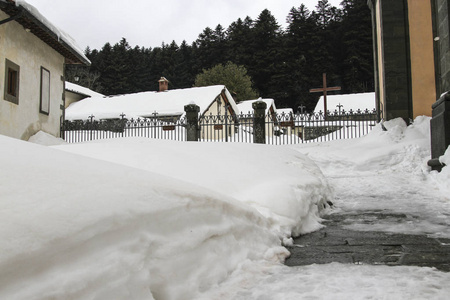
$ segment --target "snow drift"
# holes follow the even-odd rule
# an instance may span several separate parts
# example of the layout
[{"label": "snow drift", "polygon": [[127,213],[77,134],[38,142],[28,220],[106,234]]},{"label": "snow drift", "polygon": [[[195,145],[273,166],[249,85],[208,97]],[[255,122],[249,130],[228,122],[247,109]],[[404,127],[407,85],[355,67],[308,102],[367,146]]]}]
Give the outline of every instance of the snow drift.
[{"label": "snow drift", "polygon": [[270,229],[270,223],[254,209],[222,194],[160,174],[80,156],[38,145],[0,136],[0,159],[2,167],[0,178],[0,299],[153,299],[187,299],[223,280],[243,262],[263,260],[278,262],[288,255],[287,250],[280,246],[280,240]]},{"label": "snow drift", "polygon": [[333,197],[323,174],[313,161],[297,151],[285,147],[236,143],[194,143],[163,140],[154,140],[146,138],[125,138],[55,146],[58,149],[117,163],[161,174],[207,188],[217,193],[226,195],[254,207],[270,221],[274,230],[283,238],[310,232],[321,228],[320,219],[320,210],[326,206],[326,201]]},{"label": "snow drift", "polygon": [[416,118],[410,127],[400,118],[384,122],[383,125],[387,130],[383,130],[382,125],[378,123],[371,132],[361,138],[348,140],[337,140],[329,142],[300,145],[291,147],[305,154],[319,165],[322,171],[333,176],[343,174],[343,169],[346,172],[368,172],[394,170],[394,169],[416,173],[421,173],[427,169],[425,158],[429,159],[430,155],[430,131],[429,126],[430,118],[422,116]]}]

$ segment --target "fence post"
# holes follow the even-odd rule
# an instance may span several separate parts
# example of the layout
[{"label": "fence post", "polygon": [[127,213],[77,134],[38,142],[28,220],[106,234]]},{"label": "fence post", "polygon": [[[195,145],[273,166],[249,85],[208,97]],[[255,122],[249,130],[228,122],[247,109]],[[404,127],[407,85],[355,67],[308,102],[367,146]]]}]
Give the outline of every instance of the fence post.
[{"label": "fence post", "polygon": [[257,101],[252,104],[253,111],[254,109],[253,128],[253,137],[254,143],[258,143],[263,144],[265,143],[265,135],[266,137],[265,128],[265,111],[267,107],[266,103],[262,101]]},{"label": "fence post", "polygon": [[195,104],[190,104],[183,107],[186,113],[186,140],[189,141],[198,141],[199,139],[199,133],[198,114],[201,108]]}]

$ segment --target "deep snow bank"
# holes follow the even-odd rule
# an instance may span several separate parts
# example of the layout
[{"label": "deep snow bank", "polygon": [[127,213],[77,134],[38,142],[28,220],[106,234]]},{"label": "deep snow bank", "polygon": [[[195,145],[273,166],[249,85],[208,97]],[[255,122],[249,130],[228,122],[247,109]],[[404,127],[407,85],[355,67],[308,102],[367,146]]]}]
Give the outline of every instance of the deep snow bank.
[{"label": "deep snow bank", "polygon": [[439,160],[446,165],[440,173],[431,170],[427,163],[431,156],[430,123],[430,117],[418,116],[409,127],[400,117],[383,123],[387,131],[383,130],[381,124],[377,124],[371,132],[362,138],[351,140],[343,140],[297,146],[292,146],[314,160],[327,175],[336,176],[351,171],[355,173],[389,172],[393,171],[422,176],[427,180],[432,187],[438,188],[443,196],[450,200],[450,152],[449,148]]},{"label": "deep snow bank", "polygon": [[236,143],[202,143],[182,142],[163,140],[154,140],[146,138],[126,138],[122,139],[101,140],[85,143],[56,146],[57,149],[67,151],[150,171],[186,181],[232,197],[255,208],[272,222],[273,229],[279,232],[282,237],[287,237],[317,230],[321,227],[319,212],[332,197],[326,180],[320,170],[312,160],[294,150],[286,147]]},{"label": "deep snow bank", "polygon": [[444,154],[439,159],[441,163],[445,165],[439,173],[436,171],[431,172],[431,179],[438,187],[447,198],[449,201],[450,199],[450,146],[449,146]]},{"label": "deep snow bank", "polygon": [[324,172],[328,175],[336,176],[350,172],[366,172],[373,173],[374,171],[399,170],[403,172],[416,173],[421,173],[425,170],[427,170],[426,161],[430,156],[430,136],[429,117],[421,116],[415,119],[412,125],[407,126],[405,122],[400,118],[388,121],[383,124],[387,130],[385,132],[380,124],[377,124],[369,134],[360,138],[351,140],[337,140],[329,142],[302,145],[292,146],[292,147],[305,154],[317,163]]},{"label": "deep snow bank", "polygon": [[[450,237],[450,221],[448,217],[450,206],[450,172],[447,165],[440,173],[431,170],[427,163],[431,157],[430,128],[430,117],[417,117],[411,125],[407,126],[402,119],[395,119],[384,123],[386,132],[379,123],[368,135],[358,139],[335,141],[310,145],[296,145],[291,147],[305,154],[316,162],[324,172],[335,192],[335,212],[355,214],[361,211],[361,217],[352,221],[346,228],[353,230],[371,231],[376,230],[381,231],[414,234],[426,234],[433,237]],[[362,215],[366,212],[376,212],[383,211],[393,215],[405,216],[403,223],[396,217],[381,218],[374,223]],[[447,152],[440,160],[446,161]]]},{"label": "deep snow bank", "polygon": [[217,194],[198,186],[158,174],[64,152],[51,148],[0,136],[0,163],[2,167],[0,178],[0,299],[153,299],[189,299],[223,280],[245,261],[271,260],[280,261],[289,253],[280,245],[279,238],[269,230],[270,223],[253,209],[221,194]]}]

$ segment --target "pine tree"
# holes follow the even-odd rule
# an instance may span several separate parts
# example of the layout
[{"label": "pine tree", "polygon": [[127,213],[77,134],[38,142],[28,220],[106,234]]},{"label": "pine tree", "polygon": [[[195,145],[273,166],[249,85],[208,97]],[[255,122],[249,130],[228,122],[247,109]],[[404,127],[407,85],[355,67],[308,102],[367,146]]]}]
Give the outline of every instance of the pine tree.
[{"label": "pine tree", "polygon": [[281,60],[279,48],[281,41],[281,34],[280,27],[274,17],[269,10],[265,9],[261,13],[255,22],[252,31],[251,48],[253,55],[248,65],[248,71],[254,81],[255,85],[262,97],[273,97],[277,88],[276,75],[282,62]]},{"label": "pine tree", "polygon": [[128,56],[132,67],[132,72],[129,77],[127,82],[132,92],[140,92],[147,91],[151,89],[150,83],[151,71],[149,67],[149,51],[143,47],[136,46],[135,48],[129,50]]},{"label": "pine tree", "polygon": [[100,85],[103,86],[103,93],[107,95],[112,94],[110,90],[110,86],[114,78],[108,74],[112,72],[110,69],[112,62],[112,47],[110,43],[106,43],[99,52],[95,61],[95,65],[93,64],[90,69],[96,69],[100,72],[100,76],[99,81]]},{"label": "pine tree", "polygon": [[346,0],[342,2],[343,10],[343,18],[341,23],[340,33],[343,43],[343,54],[341,66],[346,92],[366,92],[374,90],[373,79],[373,63],[372,40],[372,26],[371,22],[370,11],[364,0]]},{"label": "pine tree", "polygon": [[[287,28],[284,33],[269,10],[263,10],[255,21],[250,18],[238,19],[225,30],[220,24],[213,29],[206,27],[196,40],[189,46],[185,41],[179,46],[174,42],[151,48],[139,47],[131,48],[125,38],[113,46],[108,42],[99,50],[87,48],[85,52],[93,64],[86,70],[90,80],[82,83],[93,89],[108,94],[130,93],[148,90],[157,90],[159,77],[166,76],[171,82],[171,88],[183,88],[193,86],[196,75],[204,70],[230,61],[237,65],[245,67],[254,82],[254,87],[263,97],[274,98],[278,107],[291,107],[295,109],[300,105],[306,105],[309,111],[313,108],[319,95],[309,93],[309,89],[322,85],[322,73],[327,73],[328,85],[341,85],[344,93],[373,90],[373,68],[370,12],[366,4],[366,0],[342,0],[341,9],[332,6],[328,0],[319,0],[315,10],[310,12],[304,5],[291,9],[287,18]],[[66,79],[70,79],[76,67],[68,66],[66,70]]]},{"label": "pine tree", "polygon": [[254,51],[251,50],[251,39],[252,33],[253,21],[250,17],[246,17],[244,21],[240,18],[229,26],[227,30],[228,52],[227,60],[232,61],[237,64],[244,65],[248,66]]},{"label": "pine tree", "polygon": [[287,18],[288,26],[286,36],[286,48],[289,55],[287,59],[288,63],[288,68],[287,72],[291,76],[287,78],[286,85],[288,89],[289,99],[287,105],[295,110],[301,105],[306,106],[306,110],[312,110],[318,99],[317,95],[310,94],[308,90],[317,84],[315,79],[325,71],[327,66],[324,59],[324,49],[323,29],[317,21],[317,16],[314,12],[310,12],[303,3],[298,9],[292,8]]},{"label": "pine tree", "polygon": [[152,71],[151,82],[152,90],[158,90],[158,80],[162,77],[166,77],[171,83],[171,88],[177,85],[177,80],[175,77],[176,70],[175,72],[175,55],[179,48],[175,41],[172,41],[170,45],[164,43],[159,47],[154,48],[151,54],[150,63],[150,67]]},{"label": "pine tree", "polygon": [[194,79],[197,72],[194,68],[194,60],[192,48],[188,45],[186,41],[183,41],[180,46],[175,56],[175,68],[177,79],[176,78],[178,88],[186,88],[191,87],[194,83]]},{"label": "pine tree", "polygon": [[220,57],[217,57],[218,51],[220,49],[219,44],[221,43],[222,27],[215,28],[219,30],[213,31],[211,28],[207,27],[199,36],[196,42],[198,49],[198,56],[200,64],[203,68],[209,68],[220,62]]}]

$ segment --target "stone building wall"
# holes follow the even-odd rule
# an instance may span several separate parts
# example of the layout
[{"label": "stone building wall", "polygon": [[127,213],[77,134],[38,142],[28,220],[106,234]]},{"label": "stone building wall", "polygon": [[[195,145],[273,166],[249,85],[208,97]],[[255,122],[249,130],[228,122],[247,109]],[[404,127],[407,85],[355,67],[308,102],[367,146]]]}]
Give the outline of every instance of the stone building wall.
[{"label": "stone building wall", "polygon": [[434,42],[437,43],[437,51],[435,52],[437,56],[437,62],[438,72],[437,76],[439,80],[437,89],[439,94],[443,93],[450,90],[450,29],[449,16],[449,11],[450,1],[446,0],[434,0],[435,9],[434,7],[435,12],[434,17],[436,36],[439,38]]},{"label": "stone building wall", "polygon": [[406,120],[412,118],[411,72],[410,67],[409,35],[408,26],[408,19],[407,0],[369,0],[369,6],[371,7],[374,26],[378,24],[373,37],[378,41],[375,46],[374,52],[377,56],[378,60],[375,64],[378,78],[377,86],[379,101],[380,116],[387,120],[400,117]]}]

